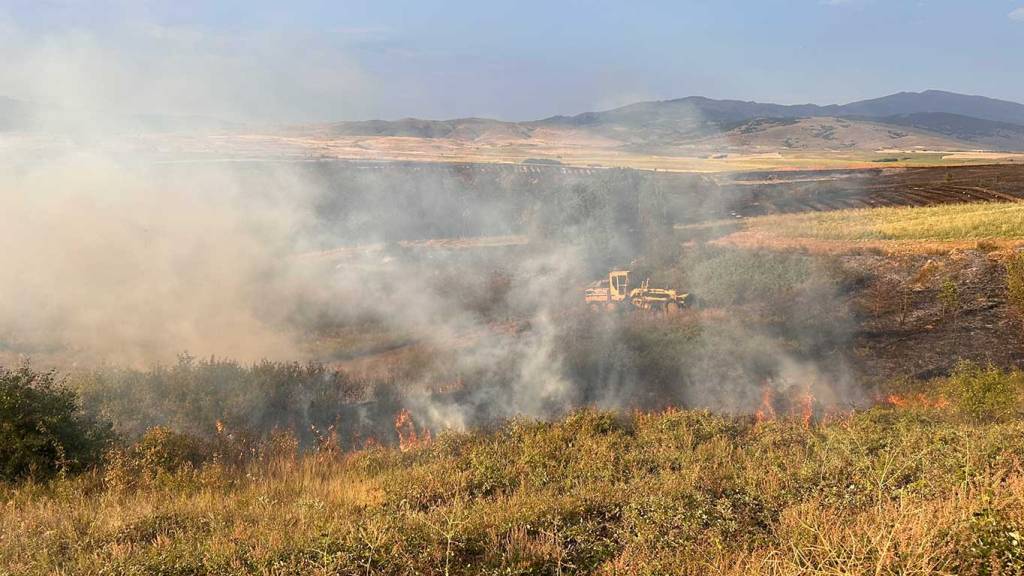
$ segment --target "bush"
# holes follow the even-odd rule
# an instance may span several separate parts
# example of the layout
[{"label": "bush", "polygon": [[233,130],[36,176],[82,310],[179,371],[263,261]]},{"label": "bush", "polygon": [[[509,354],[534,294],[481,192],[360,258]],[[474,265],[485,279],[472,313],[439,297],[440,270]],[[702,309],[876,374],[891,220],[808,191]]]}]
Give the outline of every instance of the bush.
[{"label": "bush", "polygon": [[938,296],[939,302],[941,305],[943,316],[951,316],[955,318],[959,311],[961,302],[960,297],[959,290],[955,282],[951,278],[947,278],[942,284]]},{"label": "bush", "polygon": [[987,240],[979,240],[976,244],[976,249],[982,252],[989,253],[999,250],[1001,248],[999,244],[995,242]]},{"label": "bush", "polygon": [[1007,518],[997,510],[987,507],[973,513],[968,529],[968,544],[961,568],[962,573],[989,574],[1019,574],[1024,572],[1024,538],[1021,526]]},{"label": "bush", "polygon": [[944,386],[944,391],[960,412],[973,419],[980,421],[1003,419],[1015,413],[1019,404],[1022,374],[1018,372],[1004,372],[991,365],[984,368],[970,361],[961,361],[956,366]]},{"label": "bush", "polygon": [[13,371],[0,366],[0,481],[13,481],[29,477],[44,478],[60,472],[72,472],[94,465],[100,461],[113,436],[110,424],[97,421],[81,411],[77,394],[59,382],[54,372],[36,372],[26,365]]},{"label": "bush", "polygon": [[186,434],[179,433],[163,427],[156,427],[147,431],[130,449],[130,454],[143,470],[154,473],[160,471],[174,471],[187,465],[195,467],[203,463],[211,453],[210,447],[200,439]]},{"label": "bush", "polygon": [[325,429],[339,421],[352,422],[351,401],[355,384],[343,374],[317,363],[303,364],[263,361],[249,365],[212,358],[199,360],[183,354],[176,364],[146,370],[103,368],[87,373],[79,373],[71,383],[80,393],[84,404],[112,420],[119,435],[130,441],[138,440],[151,428],[160,427],[210,439],[221,424],[235,431],[247,430],[263,437],[276,429],[287,429],[298,435],[305,445],[311,445],[315,440],[310,428]]},{"label": "bush", "polygon": [[1024,254],[1016,254],[1006,263],[1006,278],[1008,302],[1013,309],[1019,314],[1024,315]]},{"label": "bush", "polygon": [[732,306],[755,302],[775,301],[788,296],[822,273],[814,266],[814,262],[806,256],[765,252],[721,251],[711,250],[696,261],[685,260],[679,264],[688,271],[689,281],[685,288],[695,291],[703,302],[711,306]]}]

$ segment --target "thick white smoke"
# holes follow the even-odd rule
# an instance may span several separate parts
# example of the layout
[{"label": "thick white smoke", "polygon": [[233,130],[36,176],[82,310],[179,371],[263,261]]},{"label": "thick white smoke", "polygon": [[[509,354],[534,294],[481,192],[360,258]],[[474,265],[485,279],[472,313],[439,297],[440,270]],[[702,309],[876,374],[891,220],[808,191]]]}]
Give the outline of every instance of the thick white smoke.
[{"label": "thick white smoke", "polygon": [[[580,287],[593,276],[580,242],[544,242],[505,264],[513,284],[503,304],[516,313],[515,332],[495,330],[492,323],[436,283],[430,261],[360,258],[333,267],[317,265],[295,255],[331,244],[332,235],[351,245],[389,240],[373,230],[394,230],[412,224],[427,230],[444,228],[389,207],[363,206],[325,224],[316,207],[338,191],[297,164],[261,163],[256,179],[245,168],[206,154],[199,163],[166,151],[162,138],[136,139],[138,114],[200,115],[247,121],[287,118],[357,116],[373,86],[336,46],[311,51],[301,39],[273,35],[221,37],[200,31],[151,26],[143,18],[108,37],[94,31],[72,30],[37,37],[0,18],[0,54],[9,65],[0,72],[0,93],[31,101],[33,109],[22,125],[31,131],[0,134],[0,246],[0,361],[19,354],[54,363],[106,363],[144,367],[172,361],[181,351],[251,361],[260,359],[303,360],[314,357],[307,344],[311,325],[371,315],[394,331],[435,350],[455,350],[453,372],[474,377],[460,394],[436,395],[414,382],[402,382],[417,418],[434,427],[463,427],[485,420],[523,415],[546,418],[585,402],[608,408],[634,407],[657,395],[722,410],[749,410],[757,390],[746,372],[725,370],[755,343],[771,339],[742,326],[724,340],[705,333],[697,346],[725,345],[724,353],[695,360],[685,354],[663,353],[689,377],[655,391],[643,380],[641,367],[615,358],[626,348],[617,316],[597,321],[609,351],[604,367],[592,373],[567,367],[565,311],[580,304]],[[541,195],[532,222],[508,222],[509,212],[469,206],[455,193],[463,176],[454,174],[440,187],[416,186],[419,203],[465,210],[475,230],[527,231],[534,225],[599,245],[626,267],[637,247],[617,245],[616,236],[571,212],[589,208],[612,230],[625,228],[621,214],[643,179],[625,175],[616,193],[590,191],[582,205],[566,210],[565,222],[550,217],[558,194]],[[770,342],[757,355],[771,358],[778,381],[827,382],[826,371]],[[368,179],[358,197],[386,205],[403,196]],[[725,211],[719,197],[695,194],[692,211],[712,215]],[[718,289],[711,284],[686,286],[701,295]],[[437,267],[459,274],[459,265],[441,261]],[[705,125],[691,113],[686,113],[684,125]],[[319,102],[317,109],[296,109],[309,102]],[[196,151],[212,140],[195,139]],[[472,345],[455,345],[472,334]]]},{"label": "thick white smoke", "polygon": [[141,364],[165,361],[186,350],[244,359],[296,357],[297,347],[283,328],[289,301],[316,279],[295,273],[291,258],[310,219],[310,190],[290,174],[276,173],[257,189],[245,187],[225,171],[170,169],[154,165],[130,164],[85,151],[5,168],[0,174],[0,211],[4,216],[0,239],[0,331],[10,348],[31,352],[64,352],[72,358]]}]

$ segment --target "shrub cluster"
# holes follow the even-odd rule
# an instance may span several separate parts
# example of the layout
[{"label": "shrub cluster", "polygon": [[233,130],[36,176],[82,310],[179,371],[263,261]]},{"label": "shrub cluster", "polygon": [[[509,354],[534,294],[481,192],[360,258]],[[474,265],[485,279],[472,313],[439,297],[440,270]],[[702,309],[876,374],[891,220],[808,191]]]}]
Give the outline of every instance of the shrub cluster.
[{"label": "shrub cluster", "polygon": [[27,477],[44,478],[60,472],[73,472],[98,463],[113,437],[109,425],[92,418],[79,408],[77,395],[58,380],[54,372],[38,372],[26,366],[11,370],[0,366],[0,481],[19,480]]},{"label": "shrub cluster", "polygon": [[1024,315],[1024,254],[1014,254],[1006,264],[1006,278],[1008,302],[1013,310],[1019,315]]},{"label": "shrub cluster", "polygon": [[952,373],[941,387],[942,392],[954,402],[959,411],[967,417],[976,421],[995,420],[1003,420],[1019,413],[1021,398],[1021,393],[1024,388],[1024,375],[1017,371],[1006,372],[992,365],[984,367],[969,361],[960,361],[955,367]]},{"label": "shrub cluster", "polygon": [[264,361],[249,365],[214,358],[200,359],[182,354],[176,364],[144,370],[121,368],[103,368],[73,376],[71,383],[80,393],[85,406],[96,411],[113,422],[118,433],[129,440],[139,438],[150,428],[163,427],[201,437],[212,437],[220,424],[264,436],[274,430],[289,430],[300,436],[304,444],[314,441],[312,428],[326,428],[350,416],[345,410],[351,408],[358,385],[344,375],[318,363],[301,364]]}]

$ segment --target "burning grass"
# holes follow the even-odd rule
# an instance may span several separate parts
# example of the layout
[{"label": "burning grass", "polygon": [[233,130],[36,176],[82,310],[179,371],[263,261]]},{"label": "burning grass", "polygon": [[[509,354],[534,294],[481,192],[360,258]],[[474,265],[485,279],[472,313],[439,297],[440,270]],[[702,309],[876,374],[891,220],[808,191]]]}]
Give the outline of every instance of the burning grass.
[{"label": "burning grass", "polygon": [[[513,421],[490,432],[442,434],[394,448],[375,447],[344,453],[329,445],[301,454],[285,434],[246,451],[248,457],[173,458],[182,437],[154,432],[95,472],[39,484],[0,486],[0,571],[22,574],[216,573],[221,574],[427,574],[713,573],[738,574],[868,573],[1015,573],[1024,563],[1018,535],[1024,527],[1024,419],[989,421],[967,418],[948,407],[922,401],[804,422],[799,412],[769,420],[678,410],[620,416],[585,409],[556,422]],[[225,435],[208,445],[216,454],[229,454],[232,440]],[[408,415],[398,414],[397,434],[416,430]]]}]

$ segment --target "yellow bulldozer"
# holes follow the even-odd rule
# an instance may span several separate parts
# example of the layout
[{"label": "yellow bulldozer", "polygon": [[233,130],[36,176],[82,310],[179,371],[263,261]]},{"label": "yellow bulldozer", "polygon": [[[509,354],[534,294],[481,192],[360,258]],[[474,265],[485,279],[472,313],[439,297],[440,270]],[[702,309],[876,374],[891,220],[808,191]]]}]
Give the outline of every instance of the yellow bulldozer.
[{"label": "yellow bulldozer", "polygon": [[594,310],[606,309],[613,310],[628,307],[639,310],[662,311],[669,315],[693,304],[693,297],[688,293],[683,293],[674,289],[660,288],[651,288],[649,279],[645,279],[638,288],[630,288],[629,270],[614,270],[609,272],[608,278],[591,283],[585,290],[584,300]]}]

